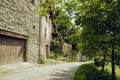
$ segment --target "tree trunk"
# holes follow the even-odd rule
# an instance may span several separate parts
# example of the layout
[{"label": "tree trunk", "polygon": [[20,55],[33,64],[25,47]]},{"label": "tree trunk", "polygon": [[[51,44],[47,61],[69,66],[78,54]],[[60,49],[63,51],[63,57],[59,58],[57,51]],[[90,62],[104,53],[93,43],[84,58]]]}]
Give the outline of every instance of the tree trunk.
[{"label": "tree trunk", "polygon": [[102,64],[102,72],[104,72],[105,62],[106,60],[107,50],[104,50],[104,56]]},{"label": "tree trunk", "polygon": [[115,73],[115,66],[114,59],[115,47],[113,43],[112,46],[112,53],[111,58],[112,62],[111,60],[112,70],[112,80],[116,80]]}]

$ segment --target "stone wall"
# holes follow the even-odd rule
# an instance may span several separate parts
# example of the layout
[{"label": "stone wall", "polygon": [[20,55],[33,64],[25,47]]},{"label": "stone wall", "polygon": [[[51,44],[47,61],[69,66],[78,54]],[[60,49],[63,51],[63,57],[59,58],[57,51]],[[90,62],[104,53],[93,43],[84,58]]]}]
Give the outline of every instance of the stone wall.
[{"label": "stone wall", "polygon": [[50,53],[50,49],[51,35],[51,26],[52,28],[51,19],[50,21],[49,16],[44,17],[46,16],[41,16],[40,19],[40,40],[41,38],[40,43],[41,44],[40,47],[41,57],[44,58],[45,58],[49,57]]},{"label": "stone wall", "polygon": [[27,36],[29,37],[27,41],[27,61],[31,62],[35,62],[36,63],[38,59],[39,49],[39,44],[40,46],[39,41],[39,16],[38,14],[39,0],[35,0],[35,3],[33,4],[29,1],[31,0],[0,0],[0,29],[2,29],[16,33],[22,34]]},{"label": "stone wall", "polygon": [[78,51],[76,58],[77,56],[77,60],[81,62],[90,60],[90,58],[85,56],[85,54],[84,56],[80,50],[79,53]]},{"label": "stone wall", "polygon": [[69,44],[64,42],[63,45],[63,54],[68,54],[69,55],[72,51],[72,45]]}]

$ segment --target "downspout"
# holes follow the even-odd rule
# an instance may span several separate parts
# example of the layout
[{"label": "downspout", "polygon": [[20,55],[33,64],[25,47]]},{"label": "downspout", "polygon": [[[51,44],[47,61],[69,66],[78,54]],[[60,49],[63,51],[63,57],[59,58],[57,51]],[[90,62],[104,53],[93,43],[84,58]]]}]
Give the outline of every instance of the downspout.
[{"label": "downspout", "polygon": [[[39,14],[39,47],[38,60],[38,64],[42,63],[40,62],[41,56],[41,32],[40,34],[41,30],[41,18]],[[41,0],[40,0],[40,4],[41,2]]]},{"label": "downspout", "polygon": [[39,15],[39,47],[38,60],[38,64],[40,64],[41,54],[41,36],[40,38],[41,34],[40,32],[41,28],[41,25],[40,27],[41,23],[41,19]]}]

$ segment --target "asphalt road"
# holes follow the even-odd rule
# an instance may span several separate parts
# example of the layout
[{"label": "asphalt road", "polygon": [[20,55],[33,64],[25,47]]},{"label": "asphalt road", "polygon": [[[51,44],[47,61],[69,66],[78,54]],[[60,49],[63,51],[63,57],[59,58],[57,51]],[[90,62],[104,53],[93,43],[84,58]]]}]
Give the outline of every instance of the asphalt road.
[{"label": "asphalt road", "polygon": [[14,72],[7,73],[3,75],[0,75],[0,80],[73,80],[74,74],[76,70],[77,70],[80,65],[85,64],[82,62],[76,62],[72,63],[67,63],[54,65],[50,66],[38,67],[38,66],[26,69],[13,71]]}]

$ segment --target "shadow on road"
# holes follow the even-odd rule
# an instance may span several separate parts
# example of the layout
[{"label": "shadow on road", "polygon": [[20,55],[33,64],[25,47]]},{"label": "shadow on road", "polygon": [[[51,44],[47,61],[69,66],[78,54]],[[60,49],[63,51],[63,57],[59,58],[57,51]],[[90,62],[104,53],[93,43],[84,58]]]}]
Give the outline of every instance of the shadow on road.
[{"label": "shadow on road", "polygon": [[76,73],[77,67],[71,67],[67,70],[61,69],[56,70],[58,71],[50,75],[51,76],[53,77],[49,80],[73,80],[74,76],[75,71]]}]

